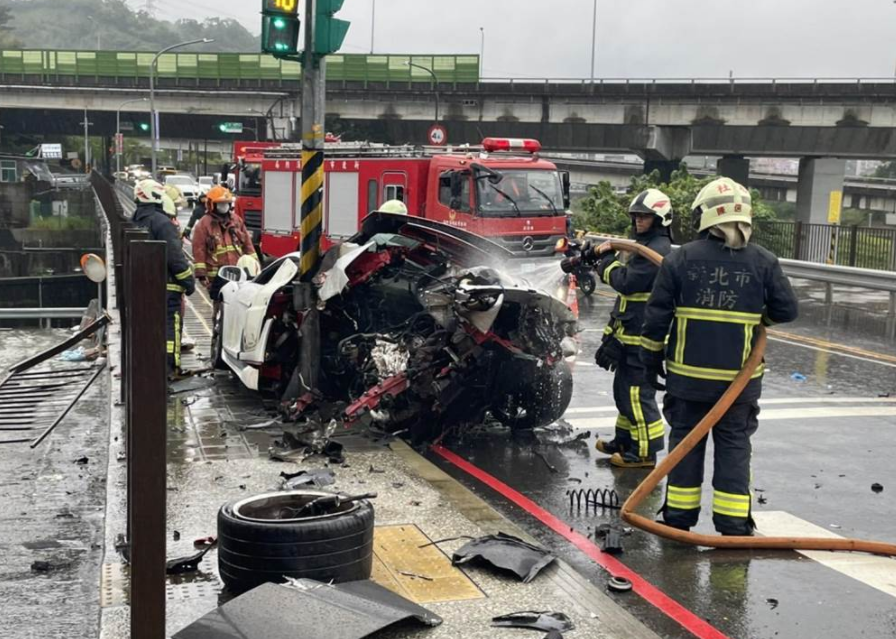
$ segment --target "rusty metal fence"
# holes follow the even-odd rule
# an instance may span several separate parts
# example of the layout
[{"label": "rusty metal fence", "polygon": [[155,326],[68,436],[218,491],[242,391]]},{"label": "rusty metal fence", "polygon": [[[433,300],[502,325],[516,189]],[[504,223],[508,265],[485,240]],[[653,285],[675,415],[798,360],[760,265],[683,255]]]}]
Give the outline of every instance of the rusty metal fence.
[{"label": "rusty metal fence", "polygon": [[130,636],[134,639],[161,639],[165,637],[166,541],[166,520],[167,370],[165,350],[166,266],[166,246],[164,242],[150,240],[146,231],[138,228],[125,216],[111,184],[94,171],[89,177],[108,233],[107,259],[114,296],[109,295],[109,303],[119,314],[121,329],[121,362],[114,362],[121,374],[121,401],[124,405],[127,466],[127,527],[125,548],[130,567]]}]

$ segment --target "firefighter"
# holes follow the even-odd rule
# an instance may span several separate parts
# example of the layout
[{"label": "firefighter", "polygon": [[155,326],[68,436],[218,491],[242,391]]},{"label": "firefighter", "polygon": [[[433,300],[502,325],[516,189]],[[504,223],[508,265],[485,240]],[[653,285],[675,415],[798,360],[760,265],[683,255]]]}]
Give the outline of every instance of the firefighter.
[{"label": "firefighter", "polygon": [[137,183],[134,191],[136,206],[133,218],[135,224],[148,230],[151,239],[165,241],[167,245],[167,268],[168,272],[166,326],[166,350],[168,358],[168,370],[170,378],[176,378],[182,375],[180,368],[181,341],[183,328],[182,317],[183,294],[191,295],[194,291],[195,285],[192,269],[184,254],[179,231],[163,209],[165,196],[164,187],[154,180],[144,180]]},{"label": "firefighter", "polygon": [[216,301],[222,282],[216,278],[220,266],[237,264],[241,256],[256,254],[250,235],[241,218],[232,214],[233,194],[222,185],[211,188],[207,196],[207,208],[206,213],[197,224],[193,231],[192,241],[195,275],[209,291],[213,301]]},{"label": "firefighter", "polygon": [[[610,464],[622,468],[650,468],[655,466],[657,453],[664,446],[664,424],[655,399],[656,390],[648,384],[639,357],[644,308],[659,268],[644,257],[628,254],[628,261],[612,252],[607,241],[595,250],[601,256],[595,267],[598,277],[617,292],[617,297],[604,333],[603,341],[595,356],[596,364],[614,373],[613,392],[618,412],[614,440],[597,439],[597,451],[611,455]],[[673,215],[670,198],[657,189],[646,189],[633,199],[629,207],[634,240],[664,256],[671,251],[670,227]]]},{"label": "firefighter", "polygon": [[[741,369],[756,342],[758,325],[795,321],[798,313],[798,301],[774,253],[750,243],[752,211],[750,191],[728,178],[720,178],[703,187],[693,203],[692,214],[699,237],[664,260],[646,306],[641,345],[641,358],[647,370],[649,383],[659,390],[668,389],[664,401],[664,415],[671,426],[670,445],[673,449],[709,411]],[[751,436],[756,431],[764,363],[757,369],[741,395],[713,429],[714,459],[712,510],[715,529],[724,535],[752,535],[750,476]],[[669,474],[662,516],[666,524],[686,531],[697,523],[700,510],[706,437]],[[666,377],[665,387],[657,378]]]},{"label": "firefighter", "polygon": [[207,206],[207,193],[202,193],[197,200],[196,204],[193,209],[192,213],[184,232],[184,237],[190,239],[194,227],[201,219],[205,215]]}]

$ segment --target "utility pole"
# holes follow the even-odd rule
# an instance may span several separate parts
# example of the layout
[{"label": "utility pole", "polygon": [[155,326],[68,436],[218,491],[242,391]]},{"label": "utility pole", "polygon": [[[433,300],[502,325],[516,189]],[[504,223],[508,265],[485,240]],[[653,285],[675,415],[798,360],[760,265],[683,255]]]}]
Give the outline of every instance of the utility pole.
[{"label": "utility pole", "polygon": [[370,55],[374,54],[374,47],[375,25],[375,18],[376,4],[376,0],[372,0],[372,5],[371,28],[371,36]]},{"label": "utility pole", "polygon": [[90,165],[90,155],[88,111],[85,107],[84,112],[83,130],[84,128],[84,171],[87,172]]},{"label": "utility pole", "polygon": [[596,40],[597,18],[597,0],[593,0],[593,12],[591,54],[590,79],[592,84],[594,83],[595,73],[595,60]]}]

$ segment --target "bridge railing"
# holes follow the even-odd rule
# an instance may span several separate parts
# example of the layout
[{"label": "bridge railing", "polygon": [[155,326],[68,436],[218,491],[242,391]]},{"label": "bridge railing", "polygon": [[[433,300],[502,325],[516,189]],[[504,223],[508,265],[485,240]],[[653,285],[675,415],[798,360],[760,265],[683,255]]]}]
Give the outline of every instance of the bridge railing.
[{"label": "bridge railing", "polygon": [[[11,81],[53,83],[84,80],[115,80],[140,84],[148,81],[154,52],[0,49],[0,80]],[[479,79],[479,55],[369,55],[341,54],[327,56],[327,76],[329,81],[371,83],[430,83],[432,76],[410,63],[432,69],[440,83],[477,83]],[[191,53],[166,53],[159,58],[156,74],[160,81],[171,80],[205,86],[227,83],[238,85],[264,82],[273,83],[300,83],[302,66],[296,62],[278,60],[272,56],[256,53]]]}]

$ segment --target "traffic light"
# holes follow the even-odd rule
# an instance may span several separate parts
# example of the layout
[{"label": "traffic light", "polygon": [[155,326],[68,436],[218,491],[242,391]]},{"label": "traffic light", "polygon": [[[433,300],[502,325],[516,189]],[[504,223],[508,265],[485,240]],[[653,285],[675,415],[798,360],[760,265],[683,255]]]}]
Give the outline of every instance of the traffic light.
[{"label": "traffic light", "polygon": [[314,54],[323,55],[337,52],[341,47],[346,36],[350,22],[333,17],[342,7],[344,0],[317,0],[314,39]]},{"label": "traffic light", "polygon": [[293,55],[298,53],[298,42],[301,22],[298,17],[298,0],[263,0],[262,15],[262,51],[276,55]]},{"label": "traffic light", "polygon": [[150,124],[145,122],[140,122],[139,125],[140,130],[144,132],[148,132],[150,129]]}]

